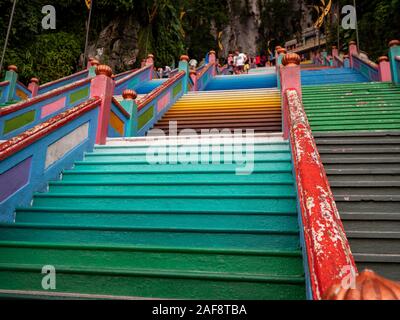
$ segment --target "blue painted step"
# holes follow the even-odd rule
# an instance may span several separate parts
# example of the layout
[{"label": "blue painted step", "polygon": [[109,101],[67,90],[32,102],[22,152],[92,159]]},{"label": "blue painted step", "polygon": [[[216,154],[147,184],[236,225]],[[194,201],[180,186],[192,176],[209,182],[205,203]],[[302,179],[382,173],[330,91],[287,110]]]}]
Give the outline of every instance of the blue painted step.
[{"label": "blue painted step", "polygon": [[301,71],[301,75],[302,85],[319,85],[328,84],[351,83],[359,83],[368,82],[370,81],[358,72],[354,70],[346,68],[339,68],[337,69],[310,70],[305,70]]},{"label": "blue painted step", "polygon": [[210,81],[205,90],[207,91],[224,90],[233,90],[250,89],[273,88],[277,88],[277,78],[275,74],[256,74],[252,75],[240,75],[218,76]]},{"label": "blue painted step", "polygon": [[137,85],[134,89],[137,93],[138,94],[147,94],[149,93],[158,87],[162,84],[169,79],[153,79],[153,80],[141,83],[142,84]]}]

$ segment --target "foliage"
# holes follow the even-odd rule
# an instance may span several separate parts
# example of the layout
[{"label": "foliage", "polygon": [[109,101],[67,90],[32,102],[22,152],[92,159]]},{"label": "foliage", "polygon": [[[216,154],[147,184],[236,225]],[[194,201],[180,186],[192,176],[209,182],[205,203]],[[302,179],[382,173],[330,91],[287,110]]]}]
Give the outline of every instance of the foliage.
[{"label": "foliage", "polygon": [[[250,0],[95,0],[90,38],[95,39],[98,35],[113,19],[131,16],[141,24],[141,30],[139,36],[139,61],[149,53],[155,54],[157,63],[162,66],[173,64],[181,54],[186,53],[200,60],[211,49],[217,49],[217,34],[225,29],[230,22],[231,13],[228,8],[239,14],[242,24],[250,15]],[[19,65],[21,81],[27,82],[32,75],[41,78],[42,83],[67,75],[79,69],[78,62],[84,50],[86,21],[88,12],[83,0],[69,0],[59,1],[54,4],[57,11],[57,30],[42,30],[41,25],[42,15],[41,7],[48,4],[48,0],[24,0],[18,1],[5,64],[15,64]],[[400,0],[358,0],[358,6],[361,48],[365,51],[371,53],[374,58],[386,52],[388,40],[400,38],[398,23],[400,19]],[[271,48],[292,38],[296,30],[301,30],[299,25],[301,12],[296,12],[293,8],[293,0],[257,0],[262,9],[259,43],[260,50],[269,42]],[[1,0],[0,8],[0,46],[3,46],[13,0]],[[336,43],[337,26],[326,24],[331,44]],[[355,38],[354,32],[341,31],[341,44]],[[301,0],[311,5],[320,4],[321,0]],[[342,5],[348,4],[348,0],[338,0]]]},{"label": "foliage", "polygon": [[[400,17],[400,0],[357,0],[357,10],[360,45],[360,49],[368,53],[372,60],[376,60],[379,56],[387,54],[389,40],[400,39],[400,29],[399,25]],[[339,40],[343,51],[348,50],[347,45],[350,40],[356,40],[356,34],[354,30],[344,30],[340,27]],[[327,24],[327,29],[329,45],[334,45],[338,42],[337,35],[338,25],[337,22],[333,24]],[[339,0],[340,8],[349,4],[349,0]],[[309,0],[308,3],[314,5],[322,0]]]},{"label": "foliage", "polygon": [[261,39],[260,44],[262,49],[265,43],[270,43],[270,49],[273,49],[277,45],[281,45],[292,38],[294,30],[300,30],[300,12],[296,12],[291,5],[291,0],[259,0],[262,6],[261,19],[262,23],[260,33]]}]

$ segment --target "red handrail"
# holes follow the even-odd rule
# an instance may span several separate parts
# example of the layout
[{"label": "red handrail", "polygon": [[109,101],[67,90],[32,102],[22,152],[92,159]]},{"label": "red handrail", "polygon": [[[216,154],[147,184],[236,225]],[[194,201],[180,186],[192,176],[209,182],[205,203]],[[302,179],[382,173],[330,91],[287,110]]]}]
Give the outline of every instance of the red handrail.
[{"label": "red handrail", "polygon": [[125,77],[116,81],[116,87],[125,82],[141,73],[142,73],[148,69],[153,67],[153,65],[149,65],[134,72],[128,76]]},{"label": "red handrail", "polygon": [[55,80],[44,84],[39,86],[39,91],[53,85],[61,82],[66,81],[73,78],[81,75],[85,73],[89,73],[89,71],[88,70],[85,70],[78,72],[60,79]]},{"label": "red handrail", "polygon": [[355,58],[365,64],[366,64],[370,67],[376,70],[377,72],[379,68],[377,64],[372,61],[371,60],[362,58],[360,55],[354,54],[353,53],[353,58]]},{"label": "red handrail", "polygon": [[0,109],[0,116],[2,116],[21,110],[30,106],[34,104],[58,95],[59,95],[68,90],[71,90],[75,88],[86,84],[91,82],[92,78],[88,78],[76,82],[72,84],[67,85],[63,87],[57,88],[35,97],[19,103],[6,107]]},{"label": "red handrail", "polygon": [[206,65],[205,68],[202,69],[200,73],[198,73],[197,78],[199,79],[207,72],[208,72],[209,69],[215,65],[215,63],[210,63]]},{"label": "red handrail", "polygon": [[134,72],[135,72],[141,69],[139,69],[135,68],[137,69],[128,70],[124,72],[120,73],[115,76],[115,77],[120,79],[117,80],[121,80],[120,78]]},{"label": "red handrail", "polygon": [[75,119],[81,115],[92,110],[101,104],[101,98],[96,97],[90,99],[85,102],[62,113],[10,139],[0,145],[0,160],[3,160],[35,142],[36,141],[54,131],[58,128]]},{"label": "red handrail", "polygon": [[317,149],[301,99],[295,89],[290,89],[285,92],[288,102],[291,145],[298,192],[298,199],[300,207],[304,232],[304,239],[310,275],[310,281],[313,298],[317,300],[321,299],[325,292],[335,283],[342,280],[352,273],[358,273],[351,251],[334,199],[319,153]]},{"label": "red handrail", "polygon": [[118,100],[114,97],[112,97],[112,101],[114,104],[125,117],[125,118],[130,119],[131,117],[131,116],[122,106]]}]

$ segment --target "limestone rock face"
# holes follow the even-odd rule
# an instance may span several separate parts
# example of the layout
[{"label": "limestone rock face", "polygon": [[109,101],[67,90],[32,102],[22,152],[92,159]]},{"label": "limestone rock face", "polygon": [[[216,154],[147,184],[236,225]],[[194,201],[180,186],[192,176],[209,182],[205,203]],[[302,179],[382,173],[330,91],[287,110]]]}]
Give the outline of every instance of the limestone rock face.
[{"label": "limestone rock face", "polygon": [[[226,13],[228,16],[228,23],[222,31],[221,42],[223,46],[222,55],[227,56],[228,51],[239,49],[252,55],[257,53],[261,43],[265,41],[265,34],[269,32],[272,35],[277,32],[265,30],[265,24],[263,27],[262,17],[267,5],[271,0],[228,0],[228,5]],[[102,31],[97,40],[91,43],[89,47],[89,55],[112,67],[115,72],[126,70],[132,67],[137,60],[140,53],[145,54],[139,50],[146,50],[138,46],[140,30],[143,28],[138,21],[136,16],[133,14],[122,17],[114,18]],[[277,21],[279,27],[280,22],[289,28],[289,37],[301,34],[301,29],[309,27],[310,21],[310,15],[307,8],[304,4],[304,0],[288,0],[290,4],[285,4],[284,10],[289,9],[295,12],[302,19],[293,26],[293,18],[289,18],[288,21]],[[219,31],[212,21],[210,27],[212,36],[217,40]]]},{"label": "limestone rock face", "polygon": [[240,10],[236,4],[236,9],[233,1],[229,2],[230,23],[223,31],[222,42],[224,49],[224,53],[226,56],[229,50],[240,49],[254,55],[257,51],[257,46],[261,24],[261,8],[260,6],[261,2],[257,0],[241,0]]},{"label": "limestone rock face", "polygon": [[111,66],[114,71],[122,71],[131,68],[135,63],[139,53],[138,42],[138,34],[141,26],[132,15],[128,17],[111,21],[108,25],[100,34],[97,40],[89,46],[89,55],[110,66]]}]

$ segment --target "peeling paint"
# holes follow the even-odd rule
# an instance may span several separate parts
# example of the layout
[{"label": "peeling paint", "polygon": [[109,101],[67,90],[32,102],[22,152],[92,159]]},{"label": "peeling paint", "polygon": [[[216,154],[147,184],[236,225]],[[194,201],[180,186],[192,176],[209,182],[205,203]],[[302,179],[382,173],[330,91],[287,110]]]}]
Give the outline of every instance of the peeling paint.
[{"label": "peeling paint", "polygon": [[292,144],[292,151],[296,176],[299,200],[304,228],[304,235],[311,278],[311,283],[314,299],[320,299],[326,291],[336,282],[342,280],[345,275],[343,273],[344,267],[352,267],[357,270],[343,226],[327,178],[309,123],[300,98],[296,90],[287,90],[286,94],[288,102],[290,127],[290,136]]}]

